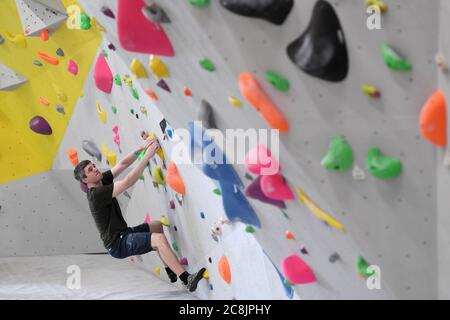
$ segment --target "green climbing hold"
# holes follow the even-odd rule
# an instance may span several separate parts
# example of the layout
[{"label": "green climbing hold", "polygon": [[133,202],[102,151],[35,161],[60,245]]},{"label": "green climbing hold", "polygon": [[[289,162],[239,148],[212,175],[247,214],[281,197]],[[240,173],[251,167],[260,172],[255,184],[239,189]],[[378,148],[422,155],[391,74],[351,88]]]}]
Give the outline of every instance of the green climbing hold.
[{"label": "green climbing hold", "polygon": [[152,175],[154,182],[161,185],[165,185],[166,184],[161,167],[159,165],[152,170]]},{"label": "green climbing hold", "polygon": [[134,108],[130,109],[131,114],[135,115],[134,114],[134,109],[132,109]]},{"label": "green climbing hold", "polygon": [[137,159],[140,160],[143,158],[146,152],[146,149],[145,149],[141,151]]},{"label": "green climbing hold", "polygon": [[103,49],[102,49],[101,53],[106,59],[108,57],[108,53]]},{"label": "green climbing hold", "polygon": [[174,242],[173,241],[172,246],[174,251],[178,251],[178,247],[176,243]]},{"label": "green climbing hold", "polygon": [[116,85],[121,86],[122,86],[122,82],[121,77],[119,74],[116,74],[114,78],[114,81]]},{"label": "green climbing hold", "polygon": [[396,52],[387,44],[383,44],[381,51],[383,59],[385,63],[390,69],[400,71],[406,71],[411,70],[412,66],[406,59],[402,57]]},{"label": "green climbing hold", "polygon": [[351,147],[341,135],[335,135],[331,140],[327,153],[321,162],[321,166],[329,170],[342,171],[346,171],[352,168],[353,162],[353,153]]},{"label": "green climbing hold", "polygon": [[207,59],[204,59],[199,62],[202,68],[204,68],[206,70],[211,72],[215,70],[215,66],[214,65],[211,61]]},{"label": "green climbing hold", "polygon": [[288,80],[281,75],[273,71],[268,70],[265,74],[267,81],[276,89],[283,92],[288,91],[290,85]]},{"label": "green climbing hold", "polygon": [[130,91],[132,96],[137,100],[139,100],[139,96],[137,91],[134,87],[130,87]]},{"label": "green climbing hold", "polygon": [[117,114],[117,108],[114,106],[112,106],[112,110],[113,114]]},{"label": "green climbing hold", "polygon": [[215,194],[221,196],[219,195],[223,195],[222,194],[219,188],[217,188],[213,190],[213,194],[214,192]]},{"label": "green climbing hold", "polygon": [[195,6],[200,7],[204,7],[208,5],[209,4],[209,0],[190,0],[190,3]]},{"label": "green climbing hold", "polygon": [[367,269],[369,266],[369,265],[362,256],[358,256],[356,261],[356,265],[357,271],[360,275],[364,277],[368,277],[372,275],[375,272],[368,272]]},{"label": "green climbing hold", "polygon": [[395,178],[399,176],[402,170],[402,165],[399,159],[394,158],[386,156],[382,154],[379,148],[372,148],[368,150],[367,159],[367,167],[369,172],[376,177],[382,179],[391,179]]},{"label": "green climbing hold", "polygon": [[255,231],[255,229],[250,225],[248,225],[245,230],[246,232],[250,233],[254,233]]},{"label": "green climbing hold", "polygon": [[290,286],[290,287],[294,285],[294,284],[290,282],[286,277],[284,280],[284,285],[289,286]]},{"label": "green climbing hold", "polygon": [[145,181],[145,179],[143,175],[142,174],[139,178],[140,180]]},{"label": "green climbing hold", "polygon": [[80,13],[79,18],[79,24],[81,29],[85,30],[89,30],[91,27],[91,21],[90,17],[86,14],[84,13]]}]

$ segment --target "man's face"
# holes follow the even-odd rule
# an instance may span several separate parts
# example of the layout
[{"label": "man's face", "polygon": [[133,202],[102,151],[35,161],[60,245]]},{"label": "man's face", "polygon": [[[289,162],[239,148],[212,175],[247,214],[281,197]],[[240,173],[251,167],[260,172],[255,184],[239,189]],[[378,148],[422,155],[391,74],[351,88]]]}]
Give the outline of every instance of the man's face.
[{"label": "man's face", "polygon": [[103,177],[102,173],[99,171],[94,163],[89,163],[84,169],[84,171],[86,178],[81,179],[86,183],[86,184],[91,183],[95,184],[99,182]]}]

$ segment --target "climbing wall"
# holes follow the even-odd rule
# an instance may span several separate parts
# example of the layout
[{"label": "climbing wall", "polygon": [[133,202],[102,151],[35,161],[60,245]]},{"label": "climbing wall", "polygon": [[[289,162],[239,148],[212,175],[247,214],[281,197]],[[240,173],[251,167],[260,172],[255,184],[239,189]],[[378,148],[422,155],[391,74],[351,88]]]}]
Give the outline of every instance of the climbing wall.
[{"label": "climbing wall", "polygon": [[[131,16],[124,16],[120,1],[80,1],[80,5],[106,29],[100,47],[95,49],[94,62],[104,58],[115,80],[95,81],[92,63],[86,81],[81,82],[83,89],[52,162],[52,172],[68,173],[73,167],[67,155],[68,148],[75,148],[79,159],[93,159],[82,148],[82,140],[91,140],[104,155],[100,167],[107,169],[106,158],[119,160],[141,143],[140,131],[154,132],[160,140],[166,157],[165,162],[157,155],[151,162],[151,171],[159,167],[165,177],[175,143],[170,139],[164,139],[159,124],[164,117],[174,129],[188,127],[188,122],[196,120],[203,99],[211,104],[217,128],[223,132],[228,128],[265,129],[269,126],[240,92],[239,75],[244,72],[252,74],[289,123],[289,130],[280,136],[279,163],[287,183],[280,186],[293,192],[284,209],[249,198],[261,226],[238,222],[221,225],[221,233],[212,234],[211,228],[230,213],[224,211],[223,202],[231,201],[216,181],[206,176],[197,166],[176,164],[187,188],[182,202],[171,187],[153,182],[154,178],[147,169],[130,193],[130,199],[122,195],[124,216],[129,225],[141,224],[145,219],[169,221],[165,232],[178,256],[186,263],[189,272],[205,266],[210,278],[202,282],[196,294],[199,298],[222,299],[320,299],[436,298],[449,296],[445,284],[449,280],[445,270],[447,237],[446,169],[442,165],[444,153],[423,139],[418,124],[422,106],[438,87],[445,91],[447,79],[436,67],[434,59],[438,49],[446,55],[445,21],[449,8],[438,2],[402,0],[387,2],[389,9],[381,18],[382,30],[369,30],[366,26],[367,13],[363,1],[335,1],[329,2],[343,27],[338,39],[345,39],[349,65],[348,74],[336,82],[325,81],[301,71],[289,58],[285,49],[308,28],[316,0],[296,1],[285,22],[277,25],[265,20],[234,14],[215,0],[203,7],[194,6],[189,1],[157,2],[172,22],[159,25],[136,25],[128,33],[120,26]],[[352,178],[352,164],[347,171],[328,170],[321,165],[333,136],[342,135],[352,150],[355,164],[364,170],[365,179]],[[368,172],[367,153],[373,146],[402,163],[402,171],[387,172],[389,179],[383,180]],[[171,73],[163,79],[171,92],[162,89],[148,69],[149,51],[156,51]],[[411,70],[395,71],[384,63],[381,53],[384,44],[388,44],[412,64]],[[365,268],[356,266],[357,257],[362,257],[370,264],[379,266],[381,273],[381,290],[368,290],[364,276]],[[166,278],[161,263],[155,253],[133,258],[138,267]],[[67,188],[80,204],[79,211],[87,210],[83,193],[74,181],[61,178],[59,192]],[[278,91],[264,78],[267,70],[274,70],[289,80],[289,91]],[[243,165],[235,165],[234,169],[246,187],[258,178]],[[161,36],[160,44],[124,41],[148,32]],[[136,78],[129,69],[134,58],[140,61],[149,77]],[[384,52],[391,65],[406,69],[406,63],[384,48]],[[86,211],[83,215],[91,229],[89,251],[99,245]],[[198,62],[208,58],[216,68],[210,72],[201,67]],[[4,215],[15,194],[10,192],[0,212]],[[375,86],[378,91],[367,89],[372,96],[365,95],[360,88],[363,83]],[[144,5],[141,0],[128,1],[128,9]],[[230,96],[240,100],[243,106],[234,106],[229,101]],[[238,216],[245,206],[243,200],[238,202]],[[18,226],[18,221],[9,214],[10,225]],[[9,255],[23,247],[10,245]],[[26,206],[31,208],[32,199],[26,201]],[[70,251],[68,242],[62,248]],[[297,268],[292,269],[292,256]],[[26,90],[26,83],[18,90]]]}]

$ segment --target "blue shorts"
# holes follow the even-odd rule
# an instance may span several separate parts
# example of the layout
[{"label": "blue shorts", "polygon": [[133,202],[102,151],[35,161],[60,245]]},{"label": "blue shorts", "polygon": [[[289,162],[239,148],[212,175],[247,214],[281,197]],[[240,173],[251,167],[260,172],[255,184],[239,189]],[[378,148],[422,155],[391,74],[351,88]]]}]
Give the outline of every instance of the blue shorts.
[{"label": "blue shorts", "polygon": [[150,239],[151,235],[149,225],[146,223],[133,227],[128,227],[125,231],[121,232],[112,245],[108,250],[109,254],[113,257],[119,259],[123,259],[129,257],[129,256],[140,255],[147,253],[153,250]]}]

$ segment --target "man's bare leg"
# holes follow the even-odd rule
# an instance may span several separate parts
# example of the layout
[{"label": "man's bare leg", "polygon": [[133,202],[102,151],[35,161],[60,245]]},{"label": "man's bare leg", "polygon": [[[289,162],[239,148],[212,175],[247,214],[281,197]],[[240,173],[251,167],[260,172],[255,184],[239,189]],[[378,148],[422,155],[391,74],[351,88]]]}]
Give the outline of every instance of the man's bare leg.
[{"label": "man's bare leg", "polygon": [[164,264],[168,266],[178,277],[185,271],[179,262],[176,256],[170,247],[169,243],[168,243],[167,239],[163,233],[151,233],[151,244],[154,249],[157,250],[160,257]]},{"label": "man's bare leg", "polygon": [[[149,221],[148,223],[150,231],[152,234],[155,233],[159,233],[164,234],[163,227],[163,226],[160,221]],[[161,255],[159,252],[159,250],[156,250],[158,254],[163,262],[164,266],[167,267],[167,265],[161,257]]]}]

